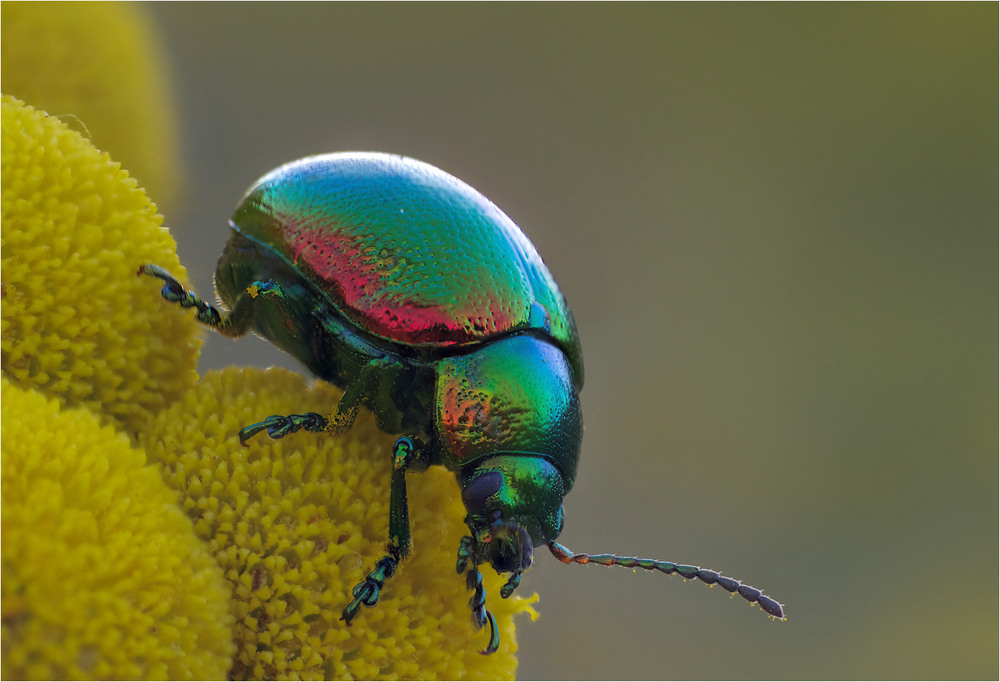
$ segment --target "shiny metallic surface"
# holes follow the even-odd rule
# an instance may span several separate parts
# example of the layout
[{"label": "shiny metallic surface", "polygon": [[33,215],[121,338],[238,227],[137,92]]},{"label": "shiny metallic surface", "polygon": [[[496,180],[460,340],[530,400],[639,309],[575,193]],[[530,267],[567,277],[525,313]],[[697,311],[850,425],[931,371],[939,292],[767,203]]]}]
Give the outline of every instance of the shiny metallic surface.
[{"label": "shiny metallic surface", "polygon": [[516,331],[533,328],[554,338],[580,364],[579,342],[571,311],[533,245],[505,214],[481,194],[458,179],[426,163],[399,156],[377,153],[339,153],[305,158],[274,170],[254,184],[237,210],[232,223],[235,230],[272,248],[324,290],[341,312],[362,329],[392,341],[412,345],[448,346],[467,345]]}]

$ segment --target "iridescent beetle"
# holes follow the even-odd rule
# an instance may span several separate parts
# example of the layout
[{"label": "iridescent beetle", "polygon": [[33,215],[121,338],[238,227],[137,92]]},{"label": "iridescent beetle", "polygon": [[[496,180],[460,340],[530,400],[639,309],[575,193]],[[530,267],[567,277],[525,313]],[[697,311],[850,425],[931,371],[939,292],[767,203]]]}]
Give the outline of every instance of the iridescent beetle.
[{"label": "iridescent beetle", "polygon": [[563,563],[615,565],[674,573],[735,592],[774,617],[783,618],[782,606],[756,589],[700,567],[632,557],[575,554],[555,541],[563,526],[562,500],[574,484],[582,433],[582,417],[578,394],[583,382],[581,348],[572,314],[542,259],[518,227],[490,201],[463,182],[427,164],[399,156],[371,153],[341,153],[303,158],[272,171],[251,187],[231,218],[232,235],[219,261],[215,278],[219,296],[230,312],[222,313],[185,289],[164,269],[147,263],[138,272],[164,280],[163,298],[196,310],[198,320],[233,338],[254,330],[306,364],[315,375],[345,390],[330,418],[314,413],[269,417],[240,431],[241,442],[264,430],[276,440],[299,430],[341,432],[350,428],[361,404],[370,409],[384,432],[409,434],[397,439],[393,451],[387,552],[357,586],[341,618],[349,623],[362,605],[374,606],[384,585],[409,553],[410,539],[405,473],[440,464],[456,474],[467,513],[468,535],[460,539],[457,572],[466,571],[475,626],[491,625],[487,654],[500,646],[495,620],[487,609],[479,564],[489,562],[498,573],[510,575],[500,594],[508,598],[531,563],[535,546],[544,545]]}]

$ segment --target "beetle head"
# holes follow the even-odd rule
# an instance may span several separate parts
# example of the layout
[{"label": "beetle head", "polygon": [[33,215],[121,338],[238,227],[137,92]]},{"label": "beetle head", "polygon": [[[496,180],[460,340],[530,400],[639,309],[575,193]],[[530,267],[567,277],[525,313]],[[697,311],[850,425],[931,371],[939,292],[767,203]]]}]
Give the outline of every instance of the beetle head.
[{"label": "beetle head", "polygon": [[533,454],[512,453],[488,457],[475,463],[461,472],[459,476],[463,499],[468,513],[466,519],[474,543],[472,554],[476,563],[489,562],[498,573],[519,573],[530,566],[534,547],[545,544],[559,535],[563,522],[562,501],[565,492],[562,475],[547,459]]}]

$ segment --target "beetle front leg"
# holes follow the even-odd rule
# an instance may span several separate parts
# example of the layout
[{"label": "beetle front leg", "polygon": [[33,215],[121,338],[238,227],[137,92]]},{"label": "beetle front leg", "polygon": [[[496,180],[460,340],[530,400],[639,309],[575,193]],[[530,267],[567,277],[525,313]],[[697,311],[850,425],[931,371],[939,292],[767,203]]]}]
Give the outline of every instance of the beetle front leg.
[{"label": "beetle front leg", "polygon": [[341,619],[350,623],[362,604],[371,607],[376,604],[384,582],[394,574],[398,566],[409,553],[410,545],[410,531],[405,476],[407,468],[421,457],[420,450],[413,438],[403,436],[399,438],[394,445],[392,474],[390,487],[389,538],[387,545],[387,554],[377,561],[374,568],[361,583],[357,584],[352,591],[353,599],[343,611]]},{"label": "beetle front leg", "polygon": [[485,606],[485,592],[481,571],[474,565],[469,568],[466,577],[467,587],[474,591],[469,603],[472,608],[472,619],[477,630],[481,628],[488,623],[490,627],[490,638],[487,648],[479,652],[487,655],[498,651],[500,640],[496,620],[492,614]]},{"label": "beetle front leg", "polygon": [[[298,431],[343,433],[350,429],[357,415],[363,396],[379,373],[396,363],[392,360],[387,358],[375,358],[362,369],[358,376],[347,388],[328,419],[313,411],[299,415],[272,415],[260,422],[244,427],[239,433],[241,444],[246,445],[246,441],[265,429],[272,439],[279,439]],[[246,290],[251,297],[267,294],[281,293],[272,282],[256,282]]]},{"label": "beetle front leg", "polygon": [[[480,650],[484,654],[493,654],[499,647],[499,635],[497,626],[494,616],[485,608],[485,591],[481,572],[477,569],[477,560],[475,556],[475,539],[471,536],[464,536],[460,542],[456,567],[456,572],[461,573],[468,568],[466,575],[467,587],[474,591],[469,603],[472,609],[472,619],[477,630],[481,628],[488,623],[491,631],[489,643],[486,650]],[[510,595],[519,580],[519,573],[512,576],[501,592],[505,598]],[[510,587],[506,594],[502,593],[513,583],[514,587]]]}]

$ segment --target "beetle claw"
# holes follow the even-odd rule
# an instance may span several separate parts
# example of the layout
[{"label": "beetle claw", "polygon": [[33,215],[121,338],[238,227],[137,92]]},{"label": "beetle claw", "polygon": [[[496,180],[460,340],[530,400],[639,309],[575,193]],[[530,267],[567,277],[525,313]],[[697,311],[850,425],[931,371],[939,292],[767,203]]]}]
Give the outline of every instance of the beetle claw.
[{"label": "beetle claw", "polygon": [[343,611],[341,619],[349,624],[351,620],[356,614],[362,604],[372,607],[377,603],[381,589],[385,581],[395,573],[399,560],[388,554],[377,562],[374,569],[359,583],[352,590],[353,599]]},{"label": "beetle claw", "polygon": [[487,655],[494,653],[498,650],[500,642],[498,630],[496,621],[493,615],[486,609],[485,614],[490,625],[491,633],[489,644],[485,650],[480,650],[480,654]]},{"label": "beetle claw", "polygon": [[267,430],[270,436],[275,439],[274,429],[280,426],[282,421],[287,418],[276,415],[271,415],[261,422],[249,425],[240,430],[238,434],[241,444],[245,446],[248,440],[262,431]]},{"label": "beetle claw", "polygon": [[370,607],[376,605],[379,595],[379,589],[371,581],[367,580],[364,582],[360,583],[354,587],[352,593],[354,598],[342,612],[341,620],[349,624],[359,609],[362,604]]},{"label": "beetle claw", "polygon": [[475,626],[478,630],[488,623],[491,631],[489,643],[486,649],[479,652],[485,655],[491,654],[498,650],[500,641],[499,634],[495,618],[485,606],[485,594],[481,573],[474,565],[466,574],[467,586],[475,592],[469,601],[472,611],[472,619]]},{"label": "beetle claw", "polygon": [[261,431],[265,430],[268,427],[262,422],[243,427],[238,434],[241,444],[246,447],[247,445],[247,441]]}]

